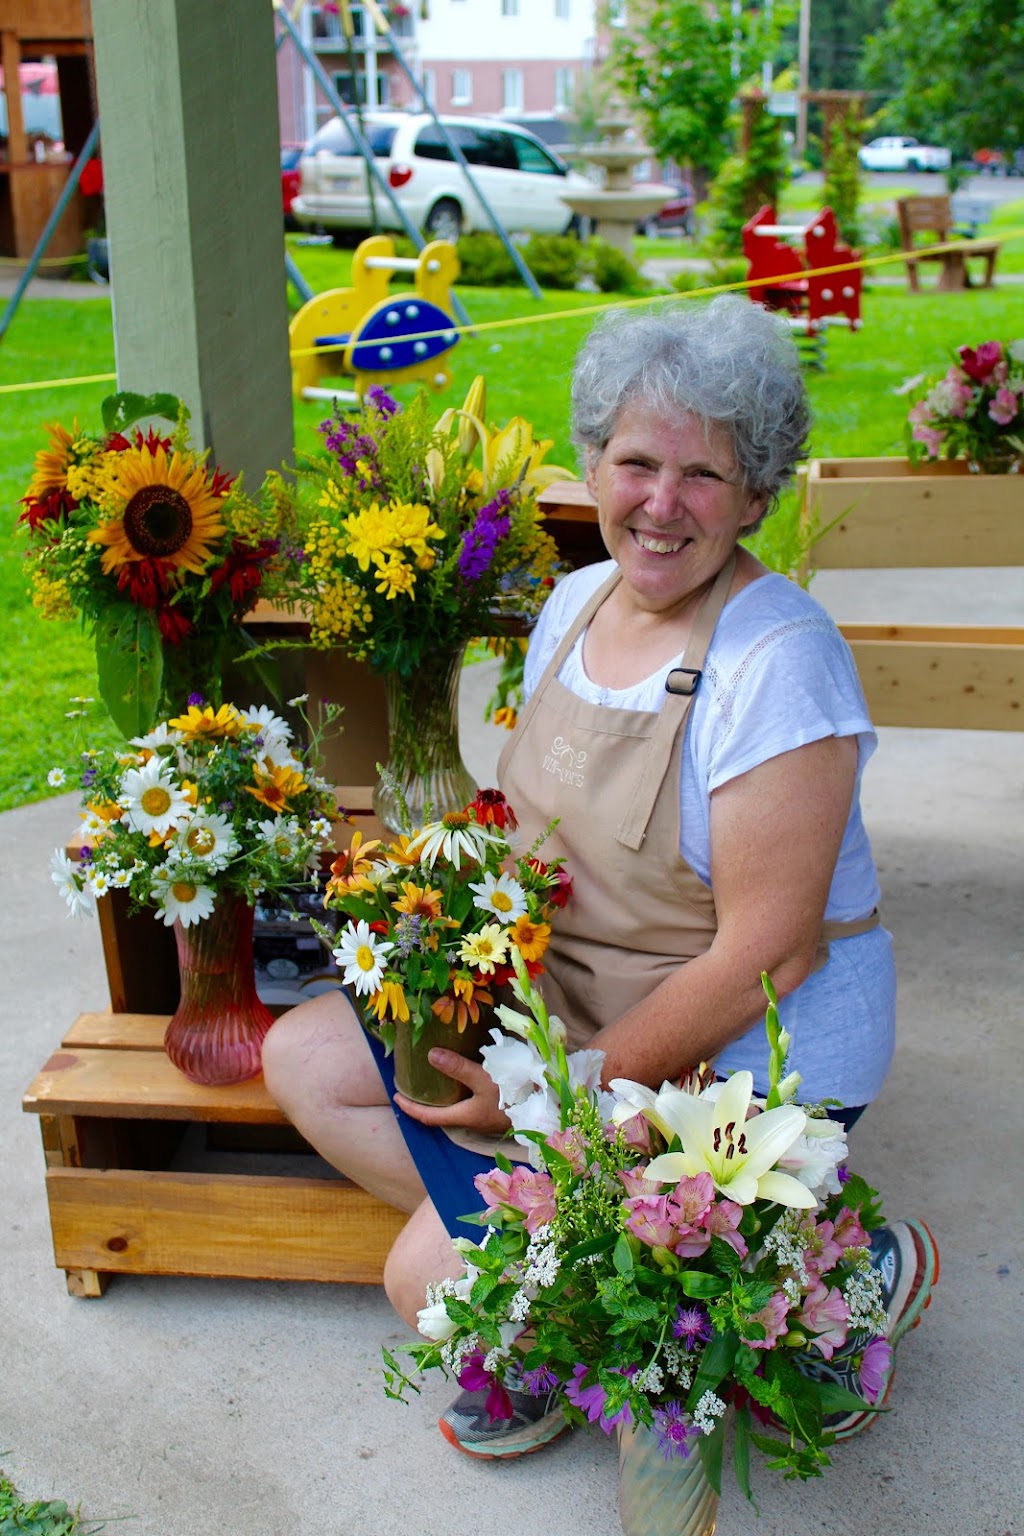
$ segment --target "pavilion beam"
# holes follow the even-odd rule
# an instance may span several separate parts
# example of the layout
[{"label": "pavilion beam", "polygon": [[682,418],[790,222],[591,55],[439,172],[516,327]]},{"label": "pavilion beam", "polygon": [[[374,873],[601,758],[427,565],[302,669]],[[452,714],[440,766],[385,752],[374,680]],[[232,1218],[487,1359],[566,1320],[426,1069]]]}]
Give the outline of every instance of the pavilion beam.
[{"label": "pavilion beam", "polygon": [[266,471],[293,457],[293,436],[283,236],[281,223],[277,91],[272,8],[246,0],[92,0],[97,90],[100,110],[118,387],[147,394],[167,390],[182,397],[192,414],[193,439],[227,470],[244,472],[249,489],[256,489]]}]

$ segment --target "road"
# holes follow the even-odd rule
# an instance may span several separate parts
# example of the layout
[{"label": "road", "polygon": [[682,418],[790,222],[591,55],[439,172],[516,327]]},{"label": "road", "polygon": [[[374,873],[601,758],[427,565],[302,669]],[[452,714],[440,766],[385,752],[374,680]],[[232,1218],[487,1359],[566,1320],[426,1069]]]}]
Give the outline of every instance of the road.
[{"label": "road", "polygon": [[[888,172],[862,172],[862,196],[869,200],[890,195],[898,189],[902,194],[927,195],[943,195],[946,191],[945,178],[940,174]],[[967,177],[958,189],[956,196],[988,201],[994,206],[1024,198],[1024,177],[1011,176],[1003,177],[973,174]],[[822,172],[809,171],[799,178],[799,184],[811,186],[823,184]]]}]

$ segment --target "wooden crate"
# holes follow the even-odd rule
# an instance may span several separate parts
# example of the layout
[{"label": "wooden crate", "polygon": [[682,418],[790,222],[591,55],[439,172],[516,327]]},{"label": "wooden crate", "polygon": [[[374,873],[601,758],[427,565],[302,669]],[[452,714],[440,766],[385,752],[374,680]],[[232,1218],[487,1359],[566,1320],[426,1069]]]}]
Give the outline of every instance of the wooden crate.
[{"label": "wooden crate", "polygon": [[[71,1295],[99,1297],[112,1274],[152,1274],[379,1283],[387,1253],[407,1217],[329,1172],[288,1124],[267,1093],[261,1077],[227,1088],[192,1084],[170,1062],[161,1047],[167,1016],[107,1012],[82,1014],[26,1091],[22,1108],[40,1116],[55,1263],[65,1271]],[[235,1171],[178,1171],[174,1160],[190,1127],[199,1127],[234,1153]],[[259,1171],[272,1152],[306,1153],[285,1160],[309,1169],[294,1175]]]}]

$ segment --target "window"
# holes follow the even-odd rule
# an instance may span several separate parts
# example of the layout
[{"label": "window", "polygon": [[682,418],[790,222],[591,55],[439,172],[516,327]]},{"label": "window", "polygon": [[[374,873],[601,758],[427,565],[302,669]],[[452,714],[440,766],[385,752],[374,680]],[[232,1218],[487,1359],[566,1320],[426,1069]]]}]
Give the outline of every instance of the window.
[{"label": "window", "polygon": [[470,105],[472,101],[472,71],[462,68],[456,68],[451,71],[451,105]]},{"label": "window", "polygon": [[436,79],[434,69],[424,68],[421,74],[421,85],[423,93],[428,103],[432,106],[436,106]]},{"label": "window", "polygon": [[609,0],[607,11],[607,21],[610,26],[624,27],[627,22],[625,0]]},{"label": "window", "polygon": [[571,67],[556,67],[554,75],[554,108],[556,112],[569,111],[572,106],[574,81],[574,73]]},{"label": "window", "polygon": [[554,14],[556,19],[565,20],[570,20],[570,0],[554,0]]},{"label": "window", "polygon": [[515,68],[501,70],[502,90],[502,108],[506,111],[523,111],[523,73],[521,69]]},{"label": "window", "polygon": [[517,17],[519,13],[519,7],[518,0],[501,0],[501,15],[505,17]]},{"label": "window", "polygon": [[[321,150],[337,156],[357,156],[360,152],[356,140],[345,121],[334,117],[317,131],[306,147],[306,154],[314,154]],[[365,137],[375,157],[386,157],[390,155],[396,131],[395,125],[367,122],[364,126]]]},{"label": "window", "polygon": [[513,139],[519,170],[536,174],[555,175],[564,174],[560,165],[539,145],[528,139],[516,135]]}]

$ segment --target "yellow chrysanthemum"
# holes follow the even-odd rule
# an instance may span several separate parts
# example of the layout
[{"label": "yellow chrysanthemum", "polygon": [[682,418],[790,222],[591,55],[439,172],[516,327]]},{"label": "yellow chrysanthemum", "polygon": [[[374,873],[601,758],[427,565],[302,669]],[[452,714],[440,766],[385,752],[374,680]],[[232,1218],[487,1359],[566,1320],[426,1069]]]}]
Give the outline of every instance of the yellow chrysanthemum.
[{"label": "yellow chrysanthemum", "polygon": [[344,519],[344,528],[348,538],[347,552],[363,572],[367,571],[372,560],[375,565],[381,564],[396,546],[395,523],[389,511],[372,502],[366,509]]},{"label": "yellow chrysanthemum", "polygon": [[213,557],[212,543],[226,532],[220,514],[222,496],[212,492],[204,463],[192,454],[175,451],[169,457],[161,446],[153,453],[147,448],[131,448],[108,456],[102,499],[104,508],[113,514],[110,520],[88,534],[89,541],[105,546],[101,567],[106,575],[142,558],[158,558],[174,570],[202,574]]},{"label": "yellow chrysanthemum", "polygon": [[389,509],[398,543],[409,549],[418,563],[427,557],[433,564],[434,556],[426,541],[444,539],[444,530],[431,520],[429,509],[421,504],[393,503]]},{"label": "yellow chrysanthemum", "polygon": [[376,585],[377,592],[385,596],[388,601],[402,595],[413,596],[415,587],[415,573],[412,567],[398,555],[392,554],[384,565],[379,567]]},{"label": "yellow chrysanthemum", "polygon": [[190,704],[186,713],[169,721],[170,727],[181,732],[190,739],[234,739],[245,729],[234,706],[230,704],[223,704],[216,711],[209,705],[202,707]]}]

